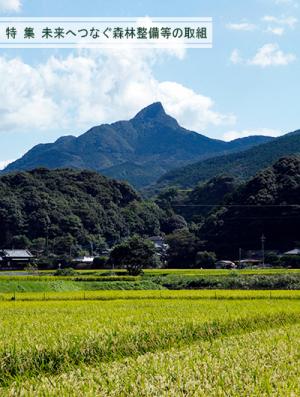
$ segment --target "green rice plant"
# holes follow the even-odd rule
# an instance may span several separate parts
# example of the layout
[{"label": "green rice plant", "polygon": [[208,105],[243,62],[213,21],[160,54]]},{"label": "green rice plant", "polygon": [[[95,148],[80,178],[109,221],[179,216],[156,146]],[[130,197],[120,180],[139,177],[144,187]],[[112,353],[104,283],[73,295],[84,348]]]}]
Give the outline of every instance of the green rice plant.
[{"label": "green rice plant", "polygon": [[147,298],[148,291],[119,291],[121,299],[116,300],[108,290],[102,296],[108,300],[96,301],[25,301],[1,302],[0,321],[0,385],[7,387],[17,380],[22,381],[44,375],[52,375],[71,371],[78,366],[87,365],[102,365],[128,357],[137,357],[146,353],[167,350],[175,347],[179,349],[188,344],[208,341],[212,344],[215,339],[262,330],[273,329],[300,323],[299,303],[297,299],[256,299],[252,291],[252,299],[225,299],[204,299],[193,299],[198,296],[189,295],[184,291],[153,291]]},{"label": "green rice plant", "polygon": [[300,395],[300,368],[299,364],[300,326],[294,325],[275,329],[261,330],[250,333],[194,343],[179,348],[171,346],[170,350],[146,353],[137,357],[130,357],[102,365],[92,366],[83,366],[58,375],[41,375],[36,378],[27,379],[22,382],[14,381],[3,393],[9,397],[22,396],[50,397],[54,396],[83,397],[105,396],[118,397],[134,396],[147,397],[193,397],[220,397],[224,396],[239,397],[265,397],[269,396],[286,397],[292,397]]},{"label": "green rice plant", "polygon": [[[226,276],[230,275],[233,271],[224,269],[145,269],[144,272],[145,275],[153,276],[166,275],[179,275],[202,276]],[[255,269],[242,269],[234,270],[235,273],[239,275],[262,275],[293,274],[300,274],[300,269],[273,268],[259,268]]]},{"label": "green rice plant", "polygon": [[25,280],[15,281],[0,281],[0,299],[2,294],[6,293],[10,300],[12,296],[16,299],[16,297],[23,299],[22,296],[25,297],[25,293],[41,293],[43,298],[50,292],[62,292],[87,291],[114,290],[159,290],[164,289],[164,287],[149,280],[133,281],[79,281],[62,280],[48,281],[29,281]]},{"label": "green rice plant", "polygon": [[[300,300],[300,291],[298,290],[218,290],[167,290],[139,289],[129,291],[124,289],[100,290],[96,291],[92,290],[76,289],[72,291],[60,291],[20,292],[22,293],[14,292],[4,293],[0,294],[0,300],[5,301],[77,301],[85,300],[98,301],[129,300],[176,300],[257,300]],[[84,287],[84,284],[79,283],[79,285]]]},{"label": "green rice plant", "polygon": [[0,282],[7,281],[19,281],[17,282],[26,281],[37,281],[35,282],[43,281],[45,282],[48,281],[97,281],[99,282],[104,281],[108,282],[109,281],[140,281],[142,277],[138,276],[126,276],[128,275],[120,276],[105,276],[89,275],[83,276],[85,275],[65,276],[42,276],[44,275],[34,276],[23,275],[15,276],[8,276],[6,275],[2,276],[0,272]]}]

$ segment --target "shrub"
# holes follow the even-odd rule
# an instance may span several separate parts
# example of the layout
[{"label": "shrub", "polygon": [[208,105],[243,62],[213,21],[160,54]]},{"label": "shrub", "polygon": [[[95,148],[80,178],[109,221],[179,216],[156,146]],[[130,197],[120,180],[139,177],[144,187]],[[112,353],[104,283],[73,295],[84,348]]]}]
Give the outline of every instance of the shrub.
[{"label": "shrub", "polygon": [[31,263],[33,264],[28,264],[24,269],[26,272],[33,275],[38,274],[38,265],[35,263]]},{"label": "shrub", "polygon": [[266,263],[273,266],[279,266],[280,264],[280,260],[279,256],[274,253],[268,253],[270,254],[266,255],[265,259],[265,263]]},{"label": "shrub", "polygon": [[215,267],[216,260],[216,256],[214,252],[210,252],[204,251],[202,252],[197,252],[196,257],[196,264],[198,267],[210,269]]},{"label": "shrub", "polygon": [[99,257],[95,257],[93,261],[93,268],[101,269],[106,268],[107,264],[108,264],[108,260],[109,258],[105,256],[101,256]]},{"label": "shrub", "polygon": [[300,255],[284,255],[281,259],[280,261],[282,265],[282,266],[287,267],[296,268],[300,268]]},{"label": "shrub", "polygon": [[77,274],[76,271],[72,268],[66,268],[62,269],[57,269],[54,274],[54,276],[75,276]]}]

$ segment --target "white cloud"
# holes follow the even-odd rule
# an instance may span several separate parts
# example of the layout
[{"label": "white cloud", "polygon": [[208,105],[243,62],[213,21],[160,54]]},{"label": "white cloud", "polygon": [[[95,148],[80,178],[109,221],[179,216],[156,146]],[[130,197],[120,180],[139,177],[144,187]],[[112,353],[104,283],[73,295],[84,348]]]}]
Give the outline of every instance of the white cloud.
[{"label": "white cloud", "polygon": [[274,34],[280,36],[282,36],[287,28],[294,29],[297,23],[298,23],[298,19],[295,17],[291,16],[287,17],[285,16],[277,17],[269,15],[262,17],[262,21],[268,23],[269,25],[266,31],[266,32]]},{"label": "white cloud", "polygon": [[230,61],[234,64],[238,64],[243,62],[243,58],[242,58],[238,49],[234,49],[231,54],[230,59]]},{"label": "white cloud", "polygon": [[264,16],[262,20],[265,22],[271,23],[279,25],[287,26],[290,28],[294,28],[298,22],[298,20],[297,18],[292,16],[288,17],[278,17],[267,15],[268,16]]},{"label": "white cloud", "polygon": [[253,24],[245,22],[241,22],[243,23],[230,23],[225,26],[230,30],[245,31],[252,31],[258,28],[257,27],[255,24]]},{"label": "white cloud", "polygon": [[205,128],[210,125],[218,126],[223,125],[234,125],[236,121],[235,115],[224,115],[215,111],[214,108],[214,103],[211,98],[196,93],[192,90],[185,87],[180,84],[173,82],[164,82],[159,84],[158,90],[157,99],[162,101],[165,106],[166,110],[185,126],[198,131]]},{"label": "white cloud", "polygon": [[223,139],[226,141],[230,141],[235,139],[247,137],[252,136],[262,135],[264,136],[277,137],[283,134],[279,130],[263,128],[259,128],[255,130],[247,130],[237,131],[233,130],[228,132],[223,135]]},{"label": "white cloud", "polygon": [[[276,35],[280,36],[284,34],[286,28],[294,29],[297,23],[298,23],[298,19],[293,16],[286,16],[276,17],[271,15],[267,15],[262,18],[263,22],[269,25],[266,30],[261,26],[245,21],[238,23],[229,23],[225,26],[230,30],[241,31],[253,31],[258,29]],[[289,0],[281,0],[282,2],[289,3]]]},{"label": "white cloud", "polygon": [[0,131],[28,131],[38,133],[45,131],[71,131],[75,133],[80,133],[93,125],[130,118],[143,107],[155,101],[162,101],[167,112],[176,118],[185,127],[200,131],[210,126],[231,125],[235,124],[235,116],[223,114],[215,110],[215,106],[211,98],[196,92],[178,83],[167,81],[158,81],[152,71],[152,67],[155,62],[160,62],[163,56],[182,58],[182,51],[148,50],[138,50],[128,49],[124,51],[109,50],[100,52],[96,51],[84,51],[61,58],[51,57],[43,64],[33,67],[19,59],[0,58],[0,75],[6,77],[0,80]]},{"label": "white cloud", "polygon": [[0,12],[10,12],[8,11],[16,12],[20,11],[22,3],[21,0],[0,0]]},{"label": "white cloud", "polygon": [[282,36],[284,34],[285,30],[283,27],[273,27],[273,28],[269,26],[266,31],[266,32],[271,33],[278,36]]},{"label": "white cloud", "polygon": [[0,83],[0,95],[2,99],[0,106],[0,129],[3,131],[11,130],[15,128],[24,129],[42,129],[47,125],[53,123],[54,127],[58,126],[56,121],[56,117],[62,117],[61,111],[58,105],[53,98],[49,97],[45,89],[45,82],[43,77],[39,71],[24,63],[18,59],[14,59],[8,60],[4,58],[0,58],[0,75],[5,76]]},{"label": "white cloud", "polygon": [[299,7],[299,4],[297,0],[275,0],[275,4],[279,5],[283,5],[285,6],[289,5],[294,7],[297,8]]},{"label": "white cloud", "polygon": [[293,53],[285,53],[279,48],[278,44],[270,43],[271,44],[266,44],[258,50],[254,57],[248,61],[249,64],[259,66],[264,68],[270,66],[285,66],[295,61],[296,57]]},{"label": "white cloud", "polygon": [[1,161],[0,159],[0,170],[3,170],[6,166],[14,161],[15,160],[3,160]]}]

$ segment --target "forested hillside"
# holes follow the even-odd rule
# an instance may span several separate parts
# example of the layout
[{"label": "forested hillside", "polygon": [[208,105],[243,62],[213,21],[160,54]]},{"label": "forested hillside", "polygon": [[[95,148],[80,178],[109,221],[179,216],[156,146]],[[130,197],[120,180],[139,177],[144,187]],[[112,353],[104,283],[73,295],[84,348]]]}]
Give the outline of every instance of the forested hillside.
[{"label": "forested hillside", "polygon": [[81,248],[89,249],[92,242],[95,250],[100,250],[108,244],[112,244],[121,238],[136,233],[143,235],[152,235],[160,232],[160,224],[164,218],[164,213],[154,203],[142,201],[141,197],[128,184],[109,179],[91,171],[78,171],[67,169],[55,170],[38,169],[28,172],[20,172],[2,176],[0,180],[0,247],[4,248],[35,246],[43,249],[49,237],[49,246],[55,253],[68,253],[73,250],[72,255]]},{"label": "forested hillside", "polygon": [[239,248],[246,250],[261,250],[261,235],[266,236],[266,249],[271,250],[278,250],[282,251],[294,248],[300,244],[299,226],[300,222],[300,156],[291,156],[280,159],[272,166],[260,172],[243,186],[235,190],[233,194],[225,199],[222,204],[215,209],[205,221],[201,228],[201,238],[207,240],[207,248],[215,251],[219,254],[237,258]]}]

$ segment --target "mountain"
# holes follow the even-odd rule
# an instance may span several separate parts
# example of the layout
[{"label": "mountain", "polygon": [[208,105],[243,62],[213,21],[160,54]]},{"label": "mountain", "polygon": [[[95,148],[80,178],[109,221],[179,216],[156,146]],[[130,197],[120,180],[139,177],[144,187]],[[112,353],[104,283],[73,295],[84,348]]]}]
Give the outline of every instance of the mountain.
[{"label": "mountain", "polygon": [[281,157],[294,154],[300,153],[300,130],[290,133],[266,143],[257,146],[241,152],[214,157],[170,171],[160,178],[157,184],[154,188],[157,189],[167,186],[193,187],[198,183],[208,180],[220,174],[226,174],[246,180],[255,175],[260,170],[269,166]]},{"label": "mountain", "polygon": [[53,170],[41,169],[36,169],[29,172],[18,172],[0,176],[0,248],[21,248],[40,245],[45,249],[45,240],[48,235],[51,252],[60,253],[67,253],[72,247],[76,250],[80,247],[88,250],[92,241],[96,252],[98,244],[111,243],[134,233],[151,236],[160,233],[160,223],[165,222],[164,213],[154,203],[142,201],[139,194],[126,183],[108,179],[93,171],[81,171],[66,169]]},{"label": "mountain", "polygon": [[55,143],[42,144],[35,146],[20,159],[8,165],[4,172],[19,170],[28,170],[40,167],[46,167],[50,169],[63,168],[91,169],[108,176],[128,181],[138,188],[155,182],[158,178],[171,169],[185,165],[198,160],[218,155],[240,151],[267,141],[272,140],[272,138],[260,136],[234,140],[230,142],[212,139],[198,133],[182,128],[175,119],[166,114],[161,103],[155,103],[142,110],[132,119],[128,121],[121,121],[111,124],[106,124],[95,127],[78,137],[70,136],[61,137]]},{"label": "mountain", "polygon": [[227,196],[221,205],[216,208],[205,221],[200,230],[201,238],[208,242],[208,249],[214,250],[220,255],[231,258],[238,258],[239,248],[246,250],[261,250],[261,235],[266,237],[265,246],[266,250],[275,250],[286,251],[296,247],[299,242],[300,198],[300,156],[293,155],[279,159],[274,165],[260,172],[246,183],[238,188],[231,196]]}]

